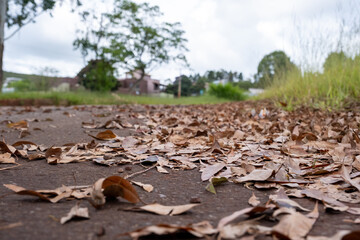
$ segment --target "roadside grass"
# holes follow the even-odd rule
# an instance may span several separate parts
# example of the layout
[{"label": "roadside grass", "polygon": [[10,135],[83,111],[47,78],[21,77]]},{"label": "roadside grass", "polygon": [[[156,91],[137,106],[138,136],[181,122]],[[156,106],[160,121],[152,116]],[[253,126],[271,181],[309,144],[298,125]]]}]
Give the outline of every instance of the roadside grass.
[{"label": "roadside grass", "polygon": [[120,99],[122,99],[127,102],[130,103],[144,104],[159,105],[159,104],[164,105],[181,105],[202,104],[215,104],[220,103],[231,102],[231,100],[220,98],[206,94],[202,96],[186,97],[176,98],[166,97],[144,96],[127,95],[123,94],[119,94]]},{"label": "roadside grass", "polygon": [[322,73],[314,72],[305,72],[303,73],[295,72],[288,74],[285,79],[275,79],[271,86],[262,94],[257,99],[267,98],[271,98],[286,105],[286,110],[292,110],[297,106],[303,105],[310,106],[317,108],[328,109],[339,109],[355,101],[360,101],[360,57],[356,57],[355,59],[349,59],[343,62],[339,62],[338,64],[333,64],[331,68]]},{"label": "roadside grass", "polygon": [[215,97],[215,96],[206,95],[197,97],[191,97],[173,98],[149,96],[140,96],[120,94],[110,93],[94,92],[82,91],[80,92],[24,92],[4,93],[0,94],[0,100],[17,100],[30,99],[34,100],[41,99],[49,99],[53,104],[58,105],[109,105],[132,104],[154,104],[175,105],[206,104],[212,104],[230,102],[230,100]]}]

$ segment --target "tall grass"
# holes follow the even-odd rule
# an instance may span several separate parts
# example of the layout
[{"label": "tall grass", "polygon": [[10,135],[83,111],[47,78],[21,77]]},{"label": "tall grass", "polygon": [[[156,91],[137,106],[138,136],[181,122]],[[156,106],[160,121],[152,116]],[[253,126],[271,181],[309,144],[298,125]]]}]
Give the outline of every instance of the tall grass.
[{"label": "tall grass", "polygon": [[287,104],[290,109],[297,105],[305,105],[322,108],[340,108],[353,101],[360,101],[360,57],[355,57],[354,59],[350,58],[341,62],[336,62],[329,68],[322,73],[316,72],[292,72],[288,74],[286,78],[280,79],[275,79],[270,88],[267,89],[261,97],[268,98],[274,98],[279,101],[287,103]]},{"label": "tall grass", "polygon": [[[306,21],[302,23],[300,18],[294,24],[295,30],[294,34],[292,55],[297,58],[297,65],[301,70],[297,72],[292,72],[280,78],[276,78],[260,98],[274,98],[279,101],[287,103],[289,109],[299,105],[305,105],[323,108],[339,108],[344,106],[353,101],[360,101],[360,1],[350,0],[348,1],[339,1],[338,9],[334,12],[337,17],[324,25],[324,17],[320,14],[313,18],[312,22]],[[345,54],[344,57],[339,57],[331,60],[329,65],[326,59],[332,52],[336,55]]]}]

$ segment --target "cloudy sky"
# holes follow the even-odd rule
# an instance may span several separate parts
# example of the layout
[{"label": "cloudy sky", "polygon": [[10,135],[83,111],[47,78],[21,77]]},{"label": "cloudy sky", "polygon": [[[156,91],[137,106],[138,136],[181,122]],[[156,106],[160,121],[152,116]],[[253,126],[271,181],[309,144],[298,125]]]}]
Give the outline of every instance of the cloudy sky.
[{"label": "cloudy sky", "polygon": [[[164,20],[171,22],[181,22],[187,38],[189,51],[187,57],[192,69],[191,73],[198,73],[202,74],[207,70],[218,70],[222,69],[241,72],[248,78],[255,73],[259,62],[263,56],[275,50],[284,50],[296,64],[302,64],[304,60],[304,53],[316,55],[315,51],[311,49],[309,42],[315,43],[315,36],[321,29],[327,33],[326,39],[330,42],[337,38],[337,29],[339,16],[347,12],[350,0],[228,0],[150,0],[151,5],[158,5],[164,14]],[[59,70],[59,76],[73,76],[85,65],[79,51],[73,50],[72,43],[76,36],[76,30],[81,24],[77,15],[70,12],[69,6],[56,7],[52,18],[47,14],[40,16],[34,24],[30,24],[25,27],[9,40],[5,42],[4,65],[4,70],[25,73],[38,73],[45,67],[52,67]],[[189,73],[189,71],[173,64],[162,66],[151,72],[154,78],[162,80],[173,78],[181,73]],[[13,29],[6,29],[6,36],[11,33]],[[318,47],[316,51],[327,51]],[[323,36],[317,39],[321,42],[327,42],[321,40]],[[299,51],[306,45],[308,47]]]}]

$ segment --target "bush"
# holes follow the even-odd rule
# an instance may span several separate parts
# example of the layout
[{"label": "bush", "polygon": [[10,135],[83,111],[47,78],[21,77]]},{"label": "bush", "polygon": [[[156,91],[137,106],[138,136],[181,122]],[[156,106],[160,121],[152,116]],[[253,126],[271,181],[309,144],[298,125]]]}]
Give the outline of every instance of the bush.
[{"label": "bush", "polygon": [[9,83],[8,87],[16,89],[14,90],[16,91],[22,92],[27,91],[34,91],[35,89],[34,83],[27,79],[23,79],[25,80],[18,81],[14,81]]},{"label": "bush", "polygon": [[106,61],[102,60],[91,60],[86,67],[81,70],[78,74],[79,79],[81,85],[88,89],[92,91],[108,91],[116,89],[117,85],[117,80],[114,75],[115,73],[115,69],[112,64]]},{"label": "bush", "polygon": [[221,84],[215,85],[217,84],[210,84],[210,88],[209,91],[210,95],[213,95],[220,98],[224,98],[238,101],[245,100],[246,96],[245,97],[244,91],[237,87],[235,87],[228,83],[228,84],[223,85]]}]

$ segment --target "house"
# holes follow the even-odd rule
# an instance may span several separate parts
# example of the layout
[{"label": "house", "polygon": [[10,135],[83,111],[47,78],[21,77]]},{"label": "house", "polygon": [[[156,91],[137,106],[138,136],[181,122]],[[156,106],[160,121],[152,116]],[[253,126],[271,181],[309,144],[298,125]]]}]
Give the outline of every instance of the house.
[{"label": "house", "polygon": [[[139,94],[159,94],[161,91],[161,87],[162,85],[159,80],[152,79],[150,75],[149,74],[145,74],[142,80],[133,88],[132,93]],[[141,76],[141,75],[140,71],[135,71],[126,73],[126,77],[122,79],[118,79],[119,85],[119,87],[117,91],[121,93],[129,93],[131,89]]]}]

